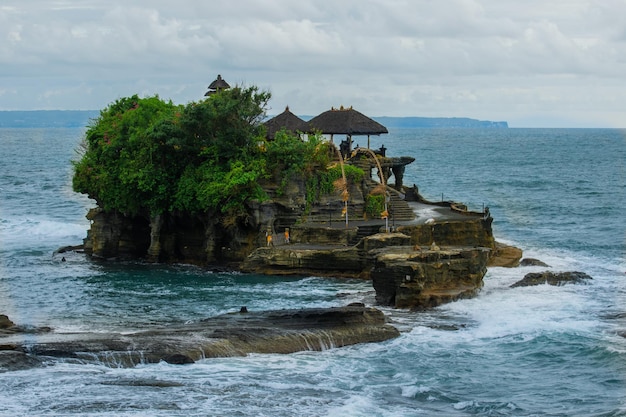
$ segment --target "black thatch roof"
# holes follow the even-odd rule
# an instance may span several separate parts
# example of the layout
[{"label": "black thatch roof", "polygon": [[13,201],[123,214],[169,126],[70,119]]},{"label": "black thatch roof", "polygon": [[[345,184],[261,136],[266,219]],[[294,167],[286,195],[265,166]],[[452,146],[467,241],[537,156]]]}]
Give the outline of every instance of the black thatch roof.
[{"label": "black thatch roof", "polygon": [[217,79],[212,82],[209,86],[209,91],[204,95],[207,96],[212,95],[218,91],[230,88],[230,85],[224,80],[222,78],[220,74],[218,74]]},{"label": "black thatch roof", "polygon": [[350,107],[346,109],[342,107],[339,109],[332,109],[321,114],[315,117],[309,121],[309,129],[321,131],[322,134],[345,134],[350,136],[357,135],[377,135],[388,132],[386,127]]},{"label": "black thatch roof", "polygon": [[290,111],[288,105],[284,112],[276,116],[264,123],[267,130],[267,139],[274,139],[276,133],[282,129],[296,133],[299,132],[308,133],[309,129],[308,124]]},{"label": "black thatch roof", "polygon": [[209,89],[223,89],[230,88],[230,85],[223,79],[222,78],[220,74],[218,74],[217,79],[212,82],[209,86]]}]

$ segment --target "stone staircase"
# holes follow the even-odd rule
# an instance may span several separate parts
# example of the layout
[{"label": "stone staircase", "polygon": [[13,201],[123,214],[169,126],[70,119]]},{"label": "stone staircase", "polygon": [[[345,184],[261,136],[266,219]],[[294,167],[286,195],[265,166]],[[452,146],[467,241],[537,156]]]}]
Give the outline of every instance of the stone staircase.
[{"label": "stone staircase", "polygon": [[360,242],[363,238],[379,233],[379,232],[383,226],[382,222],[381,224],[370,224],[366,225],[364,224],[356,226],[358,227],[356,236],[350,240],[349,245],[355,245]]},{"label": "stone staircase", "polygon": [[[387,189],[389,193],[390,199],[388,206],[389,217],[388,224],[392,228],[392,224],[396,222],[409,221],[414,220],[416,216],[412,208],[404,199],[404,195],[391,187],[388,186]],[[380,230],[384,228],[385,223],[383,219],[378,219],[365,224],[358,224],[357,235],[348,243],[351,245],[355,245],[364,238],[380,232]],[[366,185],[370,190],[380,185],[378,182],[371,180],[366,180]]]},{"label": "stone staircase", "polygon": [[413,220],[416,216],[413,210],[400,194],[400,193],[394,190],[390,194],[390,201],[388,210],[390,215],[390,220],[401,221],[408,221]]},{"label": "stone staircase", "polygon": [[[401,221],[411,221],[416,217],[414,211],[404,199],[404,195],[391,187],[387,186],[387,191],[389,192],[390,200],[388,205],[389,219],[391,221],[395,220],[396,222]],[[368,188],[372,189],[380,185],[379,183],[370,179],[366,179],[366,184]]]}]

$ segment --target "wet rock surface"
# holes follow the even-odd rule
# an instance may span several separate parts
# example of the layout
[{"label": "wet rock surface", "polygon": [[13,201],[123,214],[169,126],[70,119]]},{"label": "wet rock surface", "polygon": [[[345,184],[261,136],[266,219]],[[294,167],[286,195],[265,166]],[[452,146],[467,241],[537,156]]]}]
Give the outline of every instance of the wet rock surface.
[{"label": "wet rock surface", "polygon": [[15,326],[15,325],[8,317],[8,316],[0,314],[0,329],[4,330]]},{"label": "wet rock surface", "polygon": [[577,284],[586,283],[593,278],[592,277],[582,272],[565,272],[555,273],[548,271],[544,272],[526,274],[523,279],[511,285],[511,288],[547,284],[555,286],[560,286],[568,284]]},{"label": "wet rock surface", "polygon": [[26,353],[14,350],[0,350],[0,372],[6,372],[24,370],[34,368],[42,365],[42,360],[34,356],[26,354]]},{"label": "wet rock surface", "polygon": [[508,245],[496,241],[496,246],[489,260],[488,267],[506,267],[511,268],[519,266],[523,253],[521,249]]},{"label": "wet rock surface", "polygon": [[525,267],[529,266],[533,266],[550,267],[549,265],[540,260],[533,258],[525,258],[520,261],[520,266]]},{"label": "wet rock surface", "polygon": [[359,303],[342,307],[260,312],[240,312],[218,316],[193,323],[154,329],[127,334],[77,333],[45,333],[33,338],[17,334],[0,336],[0,372],[37,366],[43,358],[49,357],[82,362],[98,362],[117,367],[134,366],[141,363],[153,363],[164,361],[174,364],[189,364],[201,359],[216,357],[245,356],[250,353],[291,353],[299,351],[318,351],[361,343],[380,342],[399,336],[399,330],[386,323],[386,318],[381,311]]},{"label": "wet rock surface", "polygon": [[376,258],[376,264],[371,274],[377,302],[383,305],[388,305],[400,308],[421,309],[433,307],[459,299],[472,297],[478,293],[482,287],[490,250],[485,248],[440,247],[427,249],[411,247],[394,247],[381,250]]}]

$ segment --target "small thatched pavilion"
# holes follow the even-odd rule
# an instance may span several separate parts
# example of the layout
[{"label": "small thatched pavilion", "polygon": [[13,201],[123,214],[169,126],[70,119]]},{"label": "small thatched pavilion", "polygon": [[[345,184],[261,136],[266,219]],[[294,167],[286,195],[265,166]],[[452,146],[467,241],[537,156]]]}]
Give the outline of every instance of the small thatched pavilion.
[{"label": "small thatched pavilion", "polygon": [[330,134],[332,139],[334,134],[343,134],[347,135],[348,145],[348,152],[352,147],[352,136],[367,135],[368,139],[368,149],[370,145],[370,135],[377,135],[389,133],[386,127],[350,107],[345,109],[343,106],[338,109],[332,108],[328,111],[322,113],[309,121],[309,130],[314,131],[319,131],[323,134]]},{"label": "small thatched pavilion", "polygon": [[220,74],[218,74],[217,79],[212,82],[209,86],[209,90],[205,93],[205,96],[209,96],[218,92],[222,90],[229,89],[230,85],[223,79],[222,78]]},{"label": "small thatched pavilion", "polygon": [[309,128],[307,122],[306,122],[291,112],[288,106],[286,106],[285,111],[269,120],[264,123],[267,130],[266,138],[270,140],[273,140],[277,132],[283,129],[296,134],[305,133],[309,133]]}]

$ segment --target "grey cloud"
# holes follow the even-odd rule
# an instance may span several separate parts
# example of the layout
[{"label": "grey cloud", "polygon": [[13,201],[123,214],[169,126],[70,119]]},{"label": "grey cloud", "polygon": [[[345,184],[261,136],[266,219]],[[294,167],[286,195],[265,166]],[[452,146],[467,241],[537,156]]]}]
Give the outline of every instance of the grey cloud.
[{"label": "grey cloud", "polygon": [[[180,101],[200,99],[206,87],[219,72],[230,82],[255,84],[273,91],[272,105],[281,111],[287,103],[296,111],[313,114],[333,105],[352,104],[371,114],[404,115],[443,115],[491,118],[493,114],[502,114],[502,118],[528,120],[532,111],[539,113],[569,111],[573,120],[592,112],[616,124],[614,106],[626,108],[626,87],[621,79],[626,69],[626,29],[621,17],[626,15],[626,3],[621,0],[549,2],[543,0],[513,1],[449,0],[353,0],[335,1],[248,0],[221,2],[195,0],[135,0],[31,1],[4,0],[0,10],[0,108],[39,108],[46,107],[101,108],[116,97],[137,92],[156,93]],[[584,109],[586,102],[594,108]]]}]

